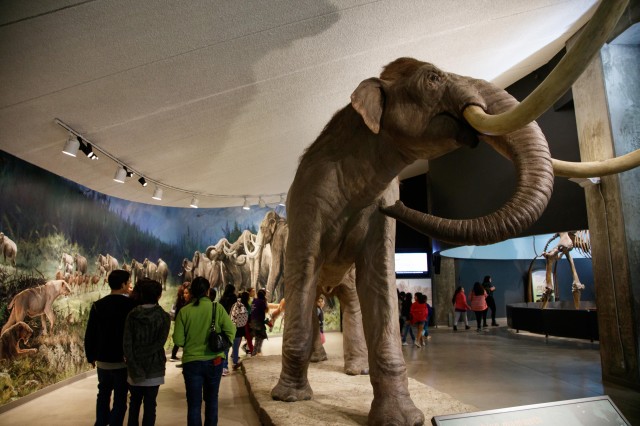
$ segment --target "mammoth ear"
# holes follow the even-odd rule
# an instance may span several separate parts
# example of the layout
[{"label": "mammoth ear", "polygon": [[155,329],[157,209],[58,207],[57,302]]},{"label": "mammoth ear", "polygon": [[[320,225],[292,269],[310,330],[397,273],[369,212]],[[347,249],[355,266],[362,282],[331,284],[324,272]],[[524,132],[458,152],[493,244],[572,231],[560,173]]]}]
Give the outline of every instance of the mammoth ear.
[{"label": "mammoth ear", "polygon": [[272,235],[275,232],[276,224],[277,223],[275,219],[271,218],[269,221],[269,229]]},{"label": "mammoth ear", "polygon": [[362,117],[366,125],[373,133],[378,134],[380,129],[380,124],[383,107],[383,102],[382,81],[376,78],[371,78],[361,82],[351,96],[351,102],[352,106]]}]

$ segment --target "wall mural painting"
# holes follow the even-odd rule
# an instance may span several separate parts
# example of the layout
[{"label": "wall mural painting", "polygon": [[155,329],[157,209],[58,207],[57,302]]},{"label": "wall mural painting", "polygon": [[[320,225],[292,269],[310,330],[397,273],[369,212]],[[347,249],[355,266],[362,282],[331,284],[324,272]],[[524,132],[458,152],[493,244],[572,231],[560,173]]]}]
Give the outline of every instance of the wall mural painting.
[{"label": "wall mural painting", "polygon": [[[238,289],[250,285],[251,271],[244,273],[240,266],[247,256],[240,248],[243,235],[248,235],[248,248],[256,252],[254,244],[260,224],[268,212],[272,211],[282,218],[286,217],[284,207],[243,209],[238,208],[200,209],[163,207],[130,202],[106,196],[52,174],[0,151],[0,308],[0,406],[52,384],[89,370],[84,354],[83,340],[90,304],[110,292],[105,278],[112,269],[119,268],[131,269],[133,277],[151,276],[165,284],[161,304],[169,312],[175,300],[178,285],[185,279],[185,266],[192,277],[197,271],[225,270],[227,279],[215,281],[220,295],[223,285],[235,279],[249,279],[243,283],[233,282]],[[272,333],[282,332],[285,315],[281,312],[275,321]],[[194,261],[203,260],[201,269],[189,267]],[[257,285],[264,286],[268,278],[268,270]],[[226,249],[215,251],[216,244]],[[166,348],[173,346],[169,338]]]},{"label": "wall mural painting", "polygon": [[410,293],[414,296],[417,292],[427,295],[427,303],[433,307],[432,290],[432,283],[430,278],[396,278],[396,286],[400,292]]}]

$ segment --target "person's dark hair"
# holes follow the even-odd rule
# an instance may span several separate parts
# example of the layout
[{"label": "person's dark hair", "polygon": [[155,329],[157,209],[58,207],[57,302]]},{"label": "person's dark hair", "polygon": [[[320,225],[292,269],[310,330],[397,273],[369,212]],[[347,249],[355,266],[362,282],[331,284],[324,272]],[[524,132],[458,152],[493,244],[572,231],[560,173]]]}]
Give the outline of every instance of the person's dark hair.
[{"label": "person's dark hair", "polygon": [[407,299],[411,301],[413,297],[412,294],[413,293],[408,292],[406,293],[405,294],[405,300],[407,300]]},{"label": "person's dark hair", "polygon": [[263,289],[259,289],[257,293],[257,298],[260,299],[265,300],[266,296],[266,291]]},{"label": "person's dark hair", "polygon": [[458,286],[455,291],[452,298],[452,304],[455,304],[455,300],[458,293],[463,292],[463,288],[462,286]]},{"label": "person's dark hair", "polygon": [[490,275],[486,275],[483,280],[483,283],[489,283],[491,281],[491,277]]},{"label": "person's dark hair", "polygon": [[122,288],[122,285],[128,281],[130,277],[130,273],[124,270],[118,270],[114,270],[109,274],[108,281],[109,287],[113,290],[118,290]]},{"label": "person's dark hair", "polygon": [[199,306],[199,299],[207,294],[207,292],[210,287],[210,283],[206,278],[202,277],[196,277],[192,282],[190,287],[190,291],[194,306]]},{"label": "person's dark hair", "polygon": [[483,287],[480,282],[475,282],[473,287],[473,291],[475,295],[482,295],[486,292],[485,291]]},{"label": "person's dark hair", "polygon": [[422,304],[426,304],[428,299],[428,298],[426,294],[418,293],[418,302]]},{"label": "person's dark hair", "polygon": [[248,291],[243,291],[240,296],[241,303],[248,307],[249,303],[250,296]]},{"label": "person's dark hair", "polygon": [[227,284],[223,292],[222,297],[227,297],[231,296],[235,297],[235,286],[232,284]]},{"label": "person's dark hair", "polygon": [[143,279],[136,283],[135,289],[137,294],[137,300],[142,304],[157,304],[158,300],[162,293],[162,285],[158,281],[147,279]]}]

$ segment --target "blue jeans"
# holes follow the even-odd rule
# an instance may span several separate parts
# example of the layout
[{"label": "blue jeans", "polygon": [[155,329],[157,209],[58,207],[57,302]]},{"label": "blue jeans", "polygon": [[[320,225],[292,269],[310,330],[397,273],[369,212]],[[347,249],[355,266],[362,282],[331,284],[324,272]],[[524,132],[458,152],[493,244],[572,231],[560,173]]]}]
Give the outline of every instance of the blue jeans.
[{"label": "blue jeans", "polygon": [[[98,390],[96,406],[96,426],[110,425],[115,426],[122,426],[127,408],[127,396],[128,392],[127,375],[127,369],[125,368],[111,370],[107,369],[97,368],[98,386]],[[111,403],[111,395],[113,391],[113,408],[110,407]]]},{"label": "blue jeans", "polygon": [[404,328],[404,330],[402,334],[402,342],[406,342],[407,333],[409,333],[413,341],[415,341],[415,337],[414,335],[412,326],[410,322],[406,322]]},{"label": "blue jeans", "polygon": [[130,399],[128,421],[128,426],[138,426],[140,409],[141,405],[144,404],[144,409],[142,422],[142,426],[152,426],[155,424],[156,416],[156,401],[159,389],[159,386],[137,386],[131,385],[130,390],[131,395]]},{"label": "blue jeans", "polygon": [[239,349],[242,338],[243,337],[237,337],[233,340],[232,353],[232,361],[234,365],[237,365],[239,360]]},{"label": "blue jeans", "polygon": [[188,426],[202,426],[201,407],[203,399],[205,403],[205,426],[218,425],[218,393],[222,375],[223,364],[220,359],[219,365],[214,365],[214,360],[208,360],[206,361],[191,361],[183,364],[183,375],[185,382],[186,394],[188,409],[187,422]]}]

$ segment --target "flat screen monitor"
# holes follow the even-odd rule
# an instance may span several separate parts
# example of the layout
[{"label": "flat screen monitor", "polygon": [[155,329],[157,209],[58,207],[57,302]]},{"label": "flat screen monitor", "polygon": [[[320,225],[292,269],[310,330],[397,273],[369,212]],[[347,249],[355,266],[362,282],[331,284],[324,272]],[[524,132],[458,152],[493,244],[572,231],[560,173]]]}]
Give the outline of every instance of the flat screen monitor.
[{"label": "flat screen monitor", "polygon": [[425,274],[429,271],[428,264],[428,257],[426,252],[411,252],[409,253],[395,253],[395,270],[396,274]]}]

